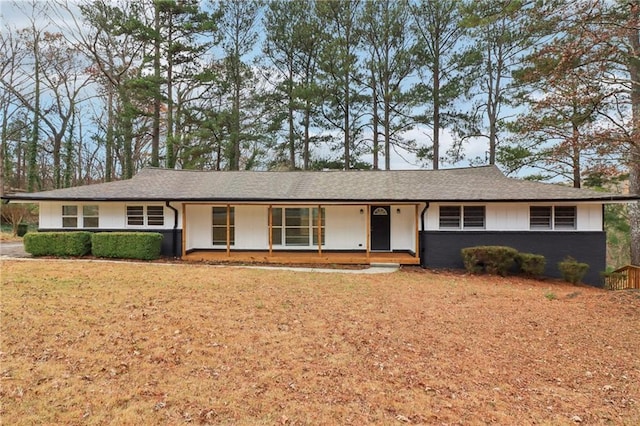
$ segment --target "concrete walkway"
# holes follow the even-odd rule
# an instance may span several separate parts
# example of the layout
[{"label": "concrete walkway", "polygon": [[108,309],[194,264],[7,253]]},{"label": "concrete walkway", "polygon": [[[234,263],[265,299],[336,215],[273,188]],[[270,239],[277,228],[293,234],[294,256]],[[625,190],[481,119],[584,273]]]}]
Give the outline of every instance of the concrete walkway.
[{"label": "concrete walkway", "polygon": [[[370,267],[363,269],[350,269],[328,268],[306,267],[273,266],[253,265],[249,266],[239,265],[211,265],[201,264],[204,266],[209,266],[219,268],[231,268],[254,269],[270,270],[275,271],[280,270],[302,272],[325,273],[362,274],[372,274],[391,273],[395,272],[399,269],[399,265],[395,264],[375,264]],[[125,261],[102,259],[51,259],[53,258],[41,259],[35,258],[25,252],[22,242],[0,242],[0,259],[5,260],[11,259],[20,260],[45,261],[62,261],[85,262],[104,262],[130,264],[135,262],[129,261]],[[154,263],[158,265],[173,266],[187,266],[194,265],[194,263],[182,263],[179,261],[167,263]],[[148,264],[151,262],[140,262]]]}]

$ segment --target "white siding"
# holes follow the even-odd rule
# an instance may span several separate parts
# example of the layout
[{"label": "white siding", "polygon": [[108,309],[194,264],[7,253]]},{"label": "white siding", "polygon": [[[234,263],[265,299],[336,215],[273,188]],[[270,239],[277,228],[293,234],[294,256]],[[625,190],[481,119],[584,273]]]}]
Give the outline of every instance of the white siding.
[{"label": "white siding", "polygon": [[[158,203],[133,203],[111,202],[44,202],[39,202],[39,227],[43,229],[58,229],[62,228],[62,205],[74,205],[78,207],[78,229],[82,229],[82,207],[85,205],[97,205],[99,209],[99,229],[173,229],[174,215],[173,211],[162,204]],[[164,209],[164,225],[160,227],[130,227],[126,225],[126,205],[162,205]],[[174,207],[180,212],[181,207],[177,203]]]},{"label": "white siding", "polygon": [[186,239],[187,243],[185,249],[186,250],[197,248],[213,248],[212,241],[212,207],[208,205],[188,205],[185,207],[187,220]]},{"label": "white siding", "polygon": [[[529,210],[531,205],[550,206],[576,206],[576,231],[598,231],[602,230],[603,219],[602,214],[602,205],[593,203],[494,203],[486,204],[486,215],[485,230],[494,231],[526,231],[530,230],[529,219]],[[427,230],[439,230],[439,205],[483,205],[476,203],[431,203],[426,215],[426,224]],[[474,230],[464,230],[464,232],[474,232]]]},{"label": "white siding", "polygon": [[578,205],[577,212],[577,226],[579,230],[590,231],[601,231],[603,228],[603,223],[602,206],[598,204],[585,204],[583,205]]},{"label": "white siding", "polygon": [[415,213],[415,205],[391,205],[391,250],[408,250],[415,251],[416,247],[415,240],[416,236]]},{"label": "white siding", "polygon": [[[367,236],[366,227],[367,223],[366,212],[366,206],[355,205],[353,206],[324,206],[326,215],[325,222],[325,245],[323,248],[329,250],[366,250]],[[362,208],[363,213],[359,213]]]},{"label": "white siding", "polygon": [[235,206],[235,249],[254,250],[259,250],[267,248],[269,243],[268,238],[268,206]]},{"label": "white siding", "polygon": [[486,229],[491,230],[520,231],[529,229],[529,224],[528,220],[529,216],[529,206],[525,204],[513,204],[501,203],[499,204],[490,204],[486,206]]}]

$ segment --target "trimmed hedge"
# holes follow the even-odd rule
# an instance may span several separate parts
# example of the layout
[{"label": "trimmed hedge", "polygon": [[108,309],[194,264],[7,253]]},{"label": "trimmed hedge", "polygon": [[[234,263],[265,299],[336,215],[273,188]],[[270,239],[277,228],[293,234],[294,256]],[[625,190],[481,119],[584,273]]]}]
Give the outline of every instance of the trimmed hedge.
[{"label": "trimmed hedge", "polygon": [[540,277],[544,273],[546,265],[546,260],[544,256],[530,253],[517,253],[515,260],[521,272],[526,275],[534,277]]},{"label": "trimmed hedge", "polygon": [[83,231],[76,231],[72,232],[30,232],[25,235],[23,240],[25,251],[35,256],[82,256],[91,252],[91,233]]},{"label": "trimmed hedge", "polygon": [[478,246],[465,248],[461,250],[464,265],[466,270],[471,273],[480,273],[484,271],[491,274],[498,274],[502,276],[506,275],[508,271],[513,265],[518,251],[514,248],[503,246]]},{"label": "trimmed hedge", "polygon": [[562,278],[566,281],[575,284],[581,282],[589,268],[589,264],[579,262],[571,256],[567,256],[564,260],[558,263],[558,267],[561,273]]},{"label": "trimmed hedge", "polygon": [[161,253],[161,248],[163,237],[160,233],[148,232],[102,232],[94,233],[91,238],[92,254],[97,257],[118,258],[149,260],[158,259]]}]

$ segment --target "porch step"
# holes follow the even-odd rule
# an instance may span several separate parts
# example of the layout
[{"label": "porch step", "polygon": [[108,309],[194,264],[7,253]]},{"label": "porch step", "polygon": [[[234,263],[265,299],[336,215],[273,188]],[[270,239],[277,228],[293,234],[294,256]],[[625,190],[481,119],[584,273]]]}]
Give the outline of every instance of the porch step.
[{"label": "porch step", "polygon": [[372,262],[371,264],[370,262],[370,267],[374,267],[391,268],[399,268],[401,264],[397,263],[392,263]]}]

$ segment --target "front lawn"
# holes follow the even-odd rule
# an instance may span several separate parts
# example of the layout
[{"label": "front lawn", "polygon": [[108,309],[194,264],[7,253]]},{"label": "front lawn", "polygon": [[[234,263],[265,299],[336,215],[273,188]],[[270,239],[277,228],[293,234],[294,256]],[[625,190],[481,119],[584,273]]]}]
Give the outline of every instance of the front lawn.
[{"label": "front lawn", "polygon": [[73,261],[2,261],[1,266],[0,418],[3,424],[308,424],[535,424],[640,424],[640,292],[618,292],[510,277],[475,277],[410,269],[391,274],[367,275],[309,273],[175,264],[144,264]]}]

